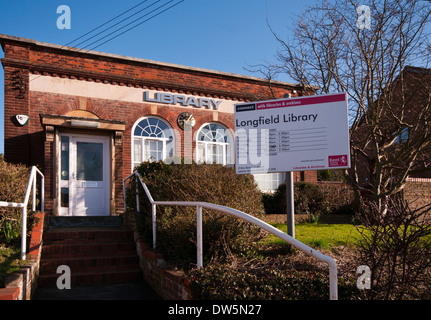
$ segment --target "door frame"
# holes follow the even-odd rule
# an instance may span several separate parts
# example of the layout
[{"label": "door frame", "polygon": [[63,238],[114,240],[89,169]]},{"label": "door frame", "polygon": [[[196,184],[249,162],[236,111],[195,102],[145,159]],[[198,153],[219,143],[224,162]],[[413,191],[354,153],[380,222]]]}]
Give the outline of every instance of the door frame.
[{"label": "door frame", "polygon": [[[73,158],[70,156],[72,140],[81,139],[86,142],[96,141],[98,142],[102,142],[105,148],[103,153],[105,168],[103,172],[105,182],[106,177],[106,192],[104,192],[106,210],[104,216],[108,216],[111,215],[112,204],[111,202],[113,182],[112,177],[113,164],[112,161],[112,136],[108,135],[100,135],[92,132],[90,133],[81,132],[75,133],[67,131],[62,131],[57,133],[57,141],[56,146],[57,150],[55,159],[56,163],[57,199],[57,216],[73,216],[73,203],[70,184],[69,187],[69,207],[67,208],[61,207],[61,191],[62,185],[61,174],[61,137],[65,136],[69,137],[69,159]],[[70,172],[71,163],[69,163],[69,170]],[[80,215],[83,216],[92,216],[90,215]],[[70,182],[70,176],[68,181]]]}]

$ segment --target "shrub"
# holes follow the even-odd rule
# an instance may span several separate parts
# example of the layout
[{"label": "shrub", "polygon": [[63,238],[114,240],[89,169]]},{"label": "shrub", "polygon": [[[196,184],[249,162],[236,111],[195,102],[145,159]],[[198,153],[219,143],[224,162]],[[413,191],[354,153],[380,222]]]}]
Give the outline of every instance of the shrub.
[{"label": "shrub", "polygon": [[[155,201],[191,201],[206,202],[230,207],[260,218],[264,215],[261,195],[251,175],[237,175],[234,169],[226,166],[211,164],[174,164],[168,165],[162,162],[144,162],[137,169],[150,191]],[[157,206],[157,249],[165,254],[166,259],[184,267],[191,262],[196,262],[196,208],[161,206]],[[240,252],[246,250],[251,243],[260,239],[262,235],[259,229],[244,221],[228,215],[204,209],[203,214],[203,230],[204,260],[208,261],[216,256],[223,257],[228,252],[233,251]],[[141,230],[146,240],[150,244],[152,239],[151,222],[151,208],[145,194],[140,194],[142,213]],[[129,207],[133,208],[134,194],[132,185],[128,194]]]},{"label": "shrub", "polygon": [[[345,184],[333,183],[316,184],[303,182],[296,182],[294,188],[295,214],[305,214],[310,215],[312,220],[317,220],[320,215],[328,213],[341,214],[349,214],[353,215],[355,211],[353,190]],[[266,213],[269,214],[286,213],[286,184],[281,184],[274,194],[263,194],[263,201]]]},{"label": "shrub", "polygon": [[[2,155],[0,155],[0,201],[11,202],[22,202],[24,199],[30,171],[26,166],[7,163],[4,159]],[[0,243],[12,244],[18,241],[21,230],[21,209],[5,207],[0,207]]]},{"label": "shrub", "polygon": [[[279,270],[271,268],[267,268],[256,271],[251,270],[238,270],[230,268],[224,265],[210,265],[206,267],[198,270],[194,270],[190,273],[191,281],[191,290],[194,299],[211,300],[325,300],[329,299],[329,280],[327,272],[317,271]],[[339,299],[354,299],[358,297],[359,293],[353,280],[345,281],[340,278],[339,285]]]},{"label": "shrub", "polygon": [[399,198],[394,198],[388,200],[388,211],[383,215],[377,206],[372,203],[358,214],[362,225],[357,227],[363,237],[359,243],[359,253],[358,264],[368,265],[371,272],[371,289],[365,291],[369,299],[431,299],[431,204],[414,210],[410,209],[405,201]]},{"label": "shrub", "polygon": [[334,182],[320,182],[318,185],[322,192],[324,196],[325,202],[327,206],[328,213],[335,214],[346,214],[353,215],[357,212],[358,208],[355,197],[353,189],[350,185],[344,183]]},{"label": "shrub", "polygon": [[[311,183],[300,182],[294,184],[294,192],[295,210],[295,214],[309,214],[318,216],[321,214],[326,212],[326,204],[324,201],[324,195],[322,191],[319,186]],[[279,212],[283,213],[286,212],[286,184],[281,184],[275,192],[273,197],[273,201],[278,204]]]}]

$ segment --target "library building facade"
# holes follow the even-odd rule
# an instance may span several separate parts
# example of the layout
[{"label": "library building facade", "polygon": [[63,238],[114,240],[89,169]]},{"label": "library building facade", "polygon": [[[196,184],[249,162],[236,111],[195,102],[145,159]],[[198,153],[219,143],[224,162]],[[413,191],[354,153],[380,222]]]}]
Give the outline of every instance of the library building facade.
[{"label": "library building facade", "polygon": [[[294,96],[307,95],[302,88],[295,84],[184,66],[67,47],[6,35],[0,35],[0,42],[5,56],[1,59],[4,72],[4,130],[5,158],[7,162],[38,166],[45,175],[45,212],[52,215],[65,216],[115,215],[123,211],[122,181],[143,161],[174,161],[179,158],[192,159],[199,163],[214,163],[234,166],[235,159],[234,104],[242,102],[282,98],[287,94]],[[255,175],[256,182],[262,191],[274,191],[284,180],[282,173]],[[295,180],[317,182],[316,171],[295,172]]]}]

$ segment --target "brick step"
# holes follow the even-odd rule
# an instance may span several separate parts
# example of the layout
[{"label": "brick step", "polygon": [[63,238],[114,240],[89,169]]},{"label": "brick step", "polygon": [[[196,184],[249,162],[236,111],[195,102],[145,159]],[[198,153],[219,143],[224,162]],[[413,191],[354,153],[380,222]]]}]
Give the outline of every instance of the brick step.
[{"label": "brick step", "polygon": [[64,229],[57,229],[49,230],[45,232],[43,240],[45,245],[54,244],[66,244],[72,242],[77,243],[81,241],[85,242],[89,240],[96,240],[96,239],[100,242],[106,241],[110,241],[113,239],[124,239],[128,240],[133,239],[133,234],[131,231],[123,229],[90,228],[84,228],[80,230],[79,228],[66,228]]},{"label": "brick step", "polygon": [[63,265],[67,265],[73,272],[90,271],[97,271],[108,270],[110,271],[126,269],[132,266],[136,267],[139,263],[139,257],[135,254],[130,255],[103,256],[97,257],[89,257],[67,258],[68,257],[57,259],[43,259],[40,264],[40,273],[43,274],[56,273],[59,266]]},{"label": "brick step", "polygon": [[[87,271],[74,272],[71,268],[71,279],[70,277],[71,286],[79,286],[94,285],[105,284],[124,283],[134,281],[142,280],[142,270],[136,267],[129,267],[128,269],[118,270]],[[38,287],[55,287],[58,279],[63,274],[52,273],[47,274],[40,274],[38,280]]]},{"label": "brick step", "polygon": [[[71,276],[71,285],[78,286],[119,283],[142,280],[142,271],[139,266],[139,258],[136,251],[136,244],[133,237],[133,232],[118,225],[106,226],[106,223],[111,224],[113,220],[99,219],[69,219],[56,219],[44,234],[40,266],[40,272],[38,286],[43,287],[55,287],[57,280],[62,274],[57,274],[58,266],[65,265],[70,268]],[[97,221],[98,225],[94,225]]]},{"label": "brick step", "polygon": [[126,241],[121,242],[117,241],[115,242],[105,242],[99,243],[95,242],[62,244],[58,244],[44,245],[42,251],[42,259],[67,258],[81,257],[96,256],[98,257],[110,255],[125,255],[129,254],[136,253],[136,246],[134,242]]},{"label": "brick step", "polygon": [[49,225],[52,227],[62,228],[91,227],[119,227],[123,225],[122,216],[92,216],[94,217],[88,216],[82,217],[78,216],[62,217],[55,217],[53,216],[49,218]]},{"label": "brick step", "polygon": [[114,238],[118,239],[121,238],[133,238],[133,233],[129,230],[122,228],[103,228],[97,227],[91,228],[51,228],[47,230],[44,234],[44,239],[45,243],[51,241],[69,240],[84,239],[91,239]]}]

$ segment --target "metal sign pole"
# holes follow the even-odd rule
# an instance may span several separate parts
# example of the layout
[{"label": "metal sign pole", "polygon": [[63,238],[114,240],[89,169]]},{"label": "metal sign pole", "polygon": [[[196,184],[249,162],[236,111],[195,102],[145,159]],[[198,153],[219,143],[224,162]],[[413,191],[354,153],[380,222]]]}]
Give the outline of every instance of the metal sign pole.
[{"label": "metal sign pole", "polygon": [[287,220],[287,234],[292,237],[295,238],[295,229],[294,208],[294,191],[293,172],[286,172],[286,198]]}]

